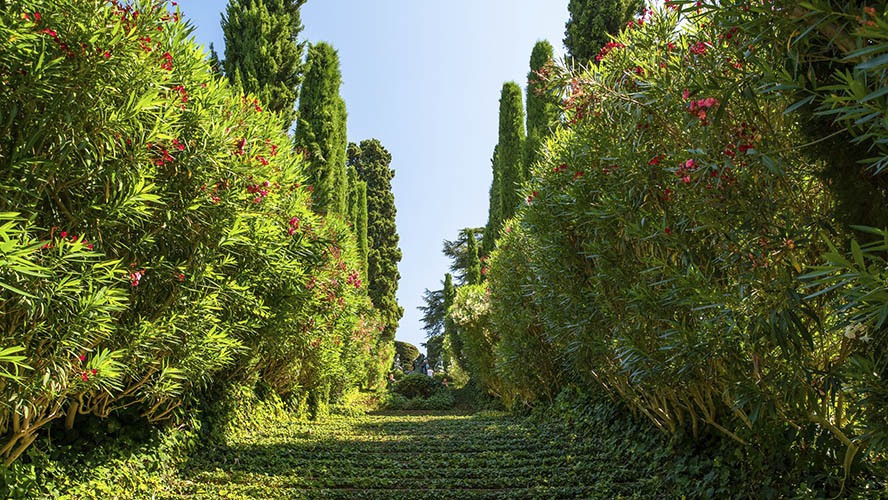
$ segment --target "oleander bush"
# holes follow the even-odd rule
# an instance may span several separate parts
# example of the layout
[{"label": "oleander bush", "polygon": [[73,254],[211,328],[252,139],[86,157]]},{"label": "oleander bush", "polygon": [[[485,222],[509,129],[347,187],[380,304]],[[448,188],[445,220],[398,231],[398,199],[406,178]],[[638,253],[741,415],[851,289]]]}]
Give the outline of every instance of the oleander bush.
[{"label": "oleander bush", "polygon": [[[459,294],[451,310],[469,344],[475,343],[473,375],[512,406],[549,401],[569,382],[596,389],[620,401],[664,432],[705,440],[718,434],[749,448],[765,444],[796,452],[796,464],[785,457],[768,458],[794,478],[808,465],[824,472],[807,485],[818,495],[838,495],[862,476],[885,468],[885,382],[888,377],[883,232],[850,228],[844,186],[834,182],[832,157],[819,154],[818,143],[842,136],[846,149],[854,137],[878,140],[847,124],[847,113],[813,131],[802,101],[757,68],[791,65],[781,41],[765,39],[753,28],[756,11],[781,11],[780,1],[750,10],[737,7],[729,14],[701,2],[670,2],[665,8],[646,12],[606,46],[590,68],[547,66],[547,91],[562,96],[563,123],[545,142],[524,191],[525,203],[514,219],[506,221],[489,263],[487,292],[468,290]],[[843,176],[867,178],[884,205],[884,181],[863,163],[846,170]],[[866,33],[856,37],[858,47],[883,37],[882,20],[866,25]],[[869,207],[856,213],[856,224],[882,224]],[[831,240],[851,247],[850,256],[835,248]],[[831,116],[820,107],[815,116]]]},{"label": "oleander bush", "polygon": [[123,410],[136,412],[149,423],[179,419],[211,383],[261,383],[288,400],[321,407],[351,387],[378,383],[391,360],[391,348],[376,341],[385,325],[377,317],[366,294],[354,236],[344,219],[317,215],[311,208],[312,187],[304,184],[304,158],[262,103],[215,78],[177,11],[151,1],[13,0],[0,9],[0,228],[1,366],[0,453],[8,466],[53,422],[62,419],[70,431],[85,414],[105,418]]}]

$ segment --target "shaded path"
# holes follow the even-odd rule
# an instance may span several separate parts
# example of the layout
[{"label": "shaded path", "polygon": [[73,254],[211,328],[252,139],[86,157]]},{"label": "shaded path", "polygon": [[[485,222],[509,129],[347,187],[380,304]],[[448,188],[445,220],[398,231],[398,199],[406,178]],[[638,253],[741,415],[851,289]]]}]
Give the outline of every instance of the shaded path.
[{"label": "shaded path", "polygon": [[420,414],[385,414],[356,417],[330,417],[323,423],[290,422],[244,438],[230,446],[200,452],[182,473],[165,498],[234,499],[369,499],[392,500],[481,499],[564,499],[599,497],[598,491],[610,499],[616,490],[624,495],[641,494],[641,485],[632,480],[630,472],[601,459],[606,452],[592,440],[583,441],[561,429],[555,428],[537,429],[507,415],[461,416],[424,412]]}]

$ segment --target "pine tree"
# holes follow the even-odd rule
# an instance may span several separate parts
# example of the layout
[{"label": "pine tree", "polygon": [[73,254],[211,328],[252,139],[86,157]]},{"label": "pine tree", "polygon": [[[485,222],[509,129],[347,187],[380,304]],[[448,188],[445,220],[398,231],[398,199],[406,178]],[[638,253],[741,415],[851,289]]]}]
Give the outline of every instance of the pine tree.
[{"label": "pine tree", "polygon": [[398,236],[395,220],[396,210],[391,185],[394,172],[390,167],[391,156],[377,139],[361,141],[360,146],[350,143],[348,149],[348,163],[366,183],[366,190],[368,257],[368,268],[369,294],[375,307],[381,314],[387,324],[382,336],[383,342],[394,339],[398,323],[403,314],[403,308],[397,304],[396,295],[400,275],[396,266],[401,259],[401,252],[398,246]]},{"label": "pine tree", "polygon": [[500,222],[512,217],[521,203],[520,188],[521,183],[525,181],[524,170],[522,163],[524,137],[524,114],[521,89],[515,82],[508,82],[503,85],[500,102],[499,121],[499,138],[494,165],[495,175],[498,169],[500,176],[500,199],[501,207]]},{"label": "pine tree", "polygon": [[298,36],[303,29],[299,10],[306,0],[230,0],[221,23],[225,41],[225,59],[222,65],[226,74],[232,82],[240,85],[244,91],[255,94],[269,111],[281,113],[282,127],[288,129],[292,124],[296,116],[294,108],[298,95],[298,89],[301,82],[304,42],[298,42]]},{"label": "pine tree", "polygon": [[566,24],[565,37],[563,42],[569,53],[577,63],[586,64],[597,56],[604,45],[610,40],[608,35],[617,35],[627,22],[641,9],[643,4],[642,0],[570,0],[568,6],[570,17]]},{"label": "pine tree", "polygon": [[473,230],[467,228],[464,231],[467,243],[467,249],[466,253],[469,260],[469,265],[466,277],[466,284],[477,284],[481,283],[481,269],[478,252],[477,241]]},{"label": "pine tree", "polygon": [[344,102],[339,95],[341,79],[338,54],[330,45],[322,42],[309,47],[307,63],[308,67],[299,102],[299,120],[294,136],[294,144],[309,151],[309,173],[314,192],[314,209],[320,213],[332,212],[347,215],[346,138],[345,123],[346,115]]},{"label": "pine tree", "polygon": [[548,41],[538,41],[535,45],[531,55],[526,96],[527,116],[527,139],[525,145],[523,164],[525,171],[525,178],[529,178],[532,167],[538,158],[538,151],[543,139],[548,134],[550,125],[558,118],[558,109],[552,97],[543,93],[544,84],[539,81],[540,76],[536,73],[553,58],[553,50]]}]

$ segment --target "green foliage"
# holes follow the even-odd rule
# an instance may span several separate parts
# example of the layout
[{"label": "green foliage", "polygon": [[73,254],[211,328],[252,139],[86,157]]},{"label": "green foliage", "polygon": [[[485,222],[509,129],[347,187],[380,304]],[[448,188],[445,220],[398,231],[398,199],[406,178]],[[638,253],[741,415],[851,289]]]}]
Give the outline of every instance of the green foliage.
[{"label": "green foliage", "polygon": [[339,95],[341,76],[338,53],[328,43],[320,42],[309,47],[306,63],[307,67],[299,101],[298,123],[294,136],[294,143],[297,149],[305,152],[309,163],[310,184],[313,190],[313,208],[320,213],[336,213],[346,216],[348,208],[348,195],[346,163],[346,112],[344,102]]},{"label": "green foliage", "polygon": [[434,378],[424,374],[415,373],[409,374],[395,383],[392,388],[393,392],[400,394],[408,398],[423,397],[427,398],[444,389],[442,382]]},{"label": "green foliage", "polygon": [[377,345],[381,325],[358,275],[360,267],[357,247],[345,221],[335,216],[321,218],[310,210],[308,190],[301,186],[304,163],[280,125],[281,116],[267,111],[254,95],[245,96],[212,76],[204,54],[189,39],[191,31],[178,14],[149,6],[65,1],[35,1],[0,10],[0,32],[7,43],[0,45],[0,73],[13,76],[0,80],[0,143],[0,213],[0,301],[2,392],[0,453],[8,465],[24,452],[46,426],[58,420],[71,432],[84,422],[114,418],[121,411],[133,412],[144,422],[180,421],[209,385],[259,381],[280,396],[301,400],[318,387],[328,387],[332,398],[367,380],[367,366],[382,352]]},{"label": "green foliage", "polygon": [[396,354],[402,363],[409,365],[409,363],[418,358],[420,352],[417,347],[409,343],[395,340],[394,343]]},{"label": "green foliage", "polygon": [[486,237],[486,228],[467,228],[459,232],[455,240],[444,240],[442,253],[451,260],[450,269],[458,284],[463,284],[467,282],[467,275],[471,267],[475,261],[474,257],[470,257],[469,252],[469,240],[473,235],[477,245],[478,240]]},{"label": "green foliage", "polygon": [[271,111],[281,114],[281,124],[285,131],[289,129],[296,117],[295,106],[302,77],[302,56],[305,42],[298,42],[298,37],[303,28],[299,10],[306,0],[229,0],[221,25],[225,41],[225,59],[220,68],[218,56],[211,47],[210,67],[217,73],[223,67],[230,81],[246,93],[252,94]]},{"label": "green foliage", "polygon": [[524,111],[521,94],[521,88],[514,82],[508,82],[503,84],[500,101],[499,114],[499,140],[496,148],[494,168],[494,179],[499,179],[499,198],[500,202],[499,219],[492,227],[499,229],[503,221],[512,217],[521,204],[521,185],[527,178],[523,157],[525,137],[524,121]]},{"label": "green foliage", "polygon": [[369,246],[368,259],[368,270],[369,294],[377,311],[386,323],[382,338],[388,342],[394,339],[398,322],[403,315],[403,308],[397,304],[396,294],[400,275],[397,266],[401,259],[401,252],[398,246],[398,237],[395,220],[396,211],[391,183],[395,173],[390,167],[391,156],[376,139],[362,141],[359,146],[351,142],[348,148],[348,163],[367,185],[367,231]]},{"label": "green foliage", "polygon": [[471,285],[480,284],[482,279],[481,262],[479,259],[477,243],[473,230],[467,228],[463,230],[467,242],[466,255],[468,262],[469,262],[465,277],[465,283]]},{"label": "green foliage", "polygon": [[610,40],[609,36],[616,36],[625,25],[641,9],[643,1],[638,0],[570,0],[568,7],[570,17],[565,26],[565,37],[563,42],[568,51],[568,55],[574,58],[578,64],[586,64],[598,56],[600,49],[606,45]]},{"label": "green foliage", "polygon": [[[828,227],[842,241],[851,233],[834,207],[837,197],[823,172],[828,161],[809,145],[805,122],[791,118],[795,97],[762,86],[759,68],[784,64],[783,44],[759,45],[758,33],[733,29],[719,18],[689,8],[694,18],[684,19],[676,7],[646,13],[616,38],[597,66],[587,69],[551,68],[547,91],[561,96],[565,123],[548,139],[524,194],[529,202],[506,226],[491,258],[488,295],[482,290],[461,290],[451,313],[460,325],[470,370],[487,389],[513,404],[547,401],[569,382],[609,394],[666,433],[692,436],[704,444],[714,434],[734,440],[747,461],[755,449],[779,447],[762,461],[790,484],[805,483],[812,496],[834,496],[858,491],[863,479],[883,469],[885,370],[881,295],[884,262],[877,260],[883,234],[870,229],[871,246],[852,244],[851,259],[830,247],[819,232]],[[821,265],[824,252],[831,264],[799,280],[806,267]],[[767,485],[765,476],[749,479]]]},{"label": "green foliage", "polygon": [[522,162],[525,170],[525,177],[529,178],[529,173],[538,157],[538,152],[542,139],[548,135],[551,126],[557,124],[559,110],[556,101],[552,95],[544,91],[545,79],[548,73],[548,67],[552,64],[553,50],[549,42],[544,40],[536,43],[532,51],[530,62],[530,70],[527,76],[526,104],[527,108],[527,139],[525,143]]}]

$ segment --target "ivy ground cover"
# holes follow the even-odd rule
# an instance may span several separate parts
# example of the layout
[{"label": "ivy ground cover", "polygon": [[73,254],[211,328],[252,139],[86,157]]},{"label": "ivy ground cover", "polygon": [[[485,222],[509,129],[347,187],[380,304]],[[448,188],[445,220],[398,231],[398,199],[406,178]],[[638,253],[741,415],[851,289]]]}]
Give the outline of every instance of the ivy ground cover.
[{"label": "ivy ground cover", "polygon": [[231,439],[227,445],[204,449],[180,469],[184,471],[159,498],[232,499],[264,498],[313,499],[501,499],[619,497],[643,497],[658,488],[649,483],[655,479],[614,460],[608,448],[599,441],[580,436],[558,426],[538,427],[506,414],[488,413],[469,416],[437,412],[391,412],[357,417],[333,417],[321,423],[293,421]]}]

